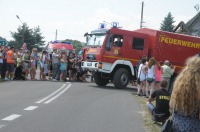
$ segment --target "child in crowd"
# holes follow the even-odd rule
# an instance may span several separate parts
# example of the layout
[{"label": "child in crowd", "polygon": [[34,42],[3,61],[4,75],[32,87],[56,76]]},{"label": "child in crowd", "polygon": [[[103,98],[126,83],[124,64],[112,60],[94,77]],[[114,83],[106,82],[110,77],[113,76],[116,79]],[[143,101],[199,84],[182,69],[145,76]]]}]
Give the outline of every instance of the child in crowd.
[{"label": "child in crowd", "polygon": [[17,54],[17,58],[16,61],[17,67],[21,65],[22,65],[22,58],[20,54]]},{"label": "child in crowd", "polygon": [[22,59],[23,61],[23,72],[27,73],[26,74],[26,80],[28,80],[27,77],[29,73],[30,63],[30,52],[28,51],[23,55]]},{"label": "child in crowd", "polygon": [[34,56],[31,56],[30,59],[30,63],[31,67],[30,70],[30,74],[31,80],[36,80],[35,76],[36,74],[36,61]]},{"label": "child in crowd", "polygon": [[46,80],[46,74],[48,74],[48,66],[50,65],[48,65],[50,58],[47,53],[47,51],[43,51],[42,54],[42,55],[40,59],[40,79]]},{"label": "child in crowd", "polygon": [[67,66],[66,55],[64,54],[61,55],[60,64],[59,70],[60,72],[60,80],[63,81],[65,80],[66,68]]}]

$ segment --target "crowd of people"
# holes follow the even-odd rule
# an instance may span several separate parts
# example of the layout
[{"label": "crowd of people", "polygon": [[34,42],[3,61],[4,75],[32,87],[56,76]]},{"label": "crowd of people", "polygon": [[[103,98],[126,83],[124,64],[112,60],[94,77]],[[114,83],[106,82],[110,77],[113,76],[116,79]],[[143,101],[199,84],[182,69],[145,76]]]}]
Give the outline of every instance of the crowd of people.
[{"label": "crowd of people", "polygon": [[[63,81],[78,81],[87,82],[86,79],[88,75],[88,71],[83,70],[81,67],[82,55],[77,55],[73,52],[68,52],[64,50],[57,49],[53,49],[53,52],[49,52],[45,50],[40,54],[38,52],[37,48],[33,48],[32,50],[27,49],[26,43],[24,43],[22,47],[19,49],[15,49],[14,47],[2,46],[0,48],[0,71],[1,79],[8,80],[42,80]],[[40,72],[38,73],[39,78],[36,78],[37,71],[35,70],[40,69]]]},{"label": "crowd of people", "polygon": [[169,61],[167,60],[166,60],[163,62],[159,62],[153,57],[151,57],[147,62],[147,57],[145,56],[143,56],[141,60],[140,62],[139,60],[137,71],[137,80],[138,88],[137,95],[140,96],[144,96],[148,98],[149,98],[153,91],[160,88],[160,84],[161,80],[166,80],[167,82],[166,90],[170,92],[170,86],[169,88],[170,80],[170,79],[173,74],[175,70],[175,66],[171,65]]},{"label": "crowd of people", "polygon": [[[138,80],[138,87],[137,96],[147,97],[147,107],[152,114],[152,118],[154,122],[162,122],[162,124],[171,116],[173,123],[171,129],[175,132],[200,132],[200,53],[195,56],[188,58],[185,66],[180,73],[176,78],[172,86],[169,86],[171,78],[176,68],[169,63],[168,59],[163,62],[157,62],[155,58],[150,58],[147,62],[147,57],[144,55],[138,65],[138,70],[137,74]],[[155,101],[155,105],[151,102]]]}]

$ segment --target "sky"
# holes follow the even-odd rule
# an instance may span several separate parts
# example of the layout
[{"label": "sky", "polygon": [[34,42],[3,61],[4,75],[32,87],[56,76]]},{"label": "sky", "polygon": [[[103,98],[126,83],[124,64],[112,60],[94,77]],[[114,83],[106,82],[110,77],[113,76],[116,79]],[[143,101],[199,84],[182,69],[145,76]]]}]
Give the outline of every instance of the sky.
[{"label": "sky", "polygon": [[[144,23],[143,24],[144,27],[154,29],[160,29],[160,25],[170,11],[175,21],[176,26],[180,21],[184,21],[185,23],[198,13],[194,7],[196,4],[200,4],[200,0],[0,0],[0,36],[9,40],[14,40],[11,36],[10,32],[16,32],[18,27],[25,23],[31,28],[39,26],[41,30],[42,34],[45,38],[46,43],[55,39],[57,29],[57,40],[72,39],[77,40],[85,42],[84,33],[89,32],[92,30],[97,29],[100,22],[107,21],[107,27],[110,27],[110,23],[114,21],[119,22],[119,24],[123,29],[130,30],[135,30],[140,28],[141,10],[142,5],[142,1],[144,2],[143,19]],[[17,19],[16,15],[18,15],[20,19]],[[23,22],[21,24],[20,20]]]}]

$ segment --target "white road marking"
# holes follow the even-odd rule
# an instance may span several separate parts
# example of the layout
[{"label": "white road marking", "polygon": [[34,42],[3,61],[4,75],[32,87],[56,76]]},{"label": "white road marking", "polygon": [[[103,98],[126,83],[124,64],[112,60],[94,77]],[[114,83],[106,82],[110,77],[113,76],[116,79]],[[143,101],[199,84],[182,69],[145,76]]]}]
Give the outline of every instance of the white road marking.
[{"label": "white road marking", "polygon": [[39,107],[37,106],[30,106],[24,109],[25,110],[30,110],[28,111],[33,110]]},{"label": "white road marking", "polygon": [[21,115],[14,114],[12,115],[11,115],[7,117],[2,119],[2,120],[7,121],[11,121],[21,116]]},{"label": "white road marking", "polygon": [[66,85],[67,84],[63,84],[62,87],[61,87],[57,90],[51,94],[44,98],[36,102],[37,103],[41,103],[54,95],[63,89]]},{"label": "white road marking", "polygon": [[7,126],[5,125],[0,125],[0,129],[3,127]]},{"label": "white road marking", "polygon": [[61,95],[71,87],[71,84],[69,84],[66,88],[56,95],[50,99],[43,103],[46,104],[47,104],[59,97]]}]

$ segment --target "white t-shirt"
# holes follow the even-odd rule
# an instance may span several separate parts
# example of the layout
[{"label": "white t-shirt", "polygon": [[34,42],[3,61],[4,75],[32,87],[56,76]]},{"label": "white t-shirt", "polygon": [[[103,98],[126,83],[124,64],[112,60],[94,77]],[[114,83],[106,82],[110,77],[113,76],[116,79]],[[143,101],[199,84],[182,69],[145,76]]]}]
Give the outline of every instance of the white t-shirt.
[{"label": "white t-shirt", "polygon": [[146,76],[142,69],[145,65],[141,64],[139,66],[138,75],[138,79],[139,77],[141,82],[142,81],[146,80]]},{"label": "white t-shirt", "polygon": [[155,79],[155,66],[154,65],[150,68],[148,68],[147,78],[148,76],[148,78],[152,78]]},{"label": "white t-shirt", "polygon": [[57,53],[53,53],[52,56],[52,63],[54,64],[59,63],[59,58],[58,57],[59,55]]}]

